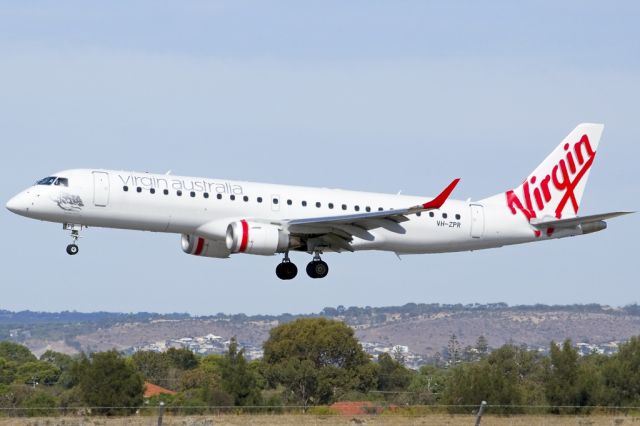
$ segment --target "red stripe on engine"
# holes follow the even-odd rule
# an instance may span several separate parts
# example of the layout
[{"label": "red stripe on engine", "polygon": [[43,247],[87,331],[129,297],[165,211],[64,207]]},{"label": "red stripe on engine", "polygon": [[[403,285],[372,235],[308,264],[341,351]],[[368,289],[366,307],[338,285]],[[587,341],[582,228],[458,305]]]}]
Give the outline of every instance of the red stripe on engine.
[{"label": "red stripe on engine", "polygon": [[200,237],[198,237],[198,239],[196,249],[194,253],[194,255],[201,255],[202,252],[204,247],[204,239]]},{"label": "red stripe on engine", "polygon": [[248,237],[249,229],[248,224],[246,220],[241,220],[242,230],[242,236],[241,243],[239,248],[239,252],[243,252],[246,250],[248,243]]}]

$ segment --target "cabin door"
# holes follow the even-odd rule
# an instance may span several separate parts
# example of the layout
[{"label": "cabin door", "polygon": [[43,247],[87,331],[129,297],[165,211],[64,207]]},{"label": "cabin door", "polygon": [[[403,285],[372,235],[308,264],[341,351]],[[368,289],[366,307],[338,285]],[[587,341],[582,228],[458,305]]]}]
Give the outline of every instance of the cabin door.
[{"label": "cabin door", "polygon": [[108,173],[104,172],[99,172],[96,171],[92,172],[93,176],[94,190],[94,205],[100,207],[107,207],[109,200],[109,194],[110,188],[109,181],[109,177]]},{"label": "cabin door", "polygon": [[482,205],[476,204],[470,204],[471,214],[471,238],[479,238],[483,237],[485,224],[484,217],[484,210]]}]

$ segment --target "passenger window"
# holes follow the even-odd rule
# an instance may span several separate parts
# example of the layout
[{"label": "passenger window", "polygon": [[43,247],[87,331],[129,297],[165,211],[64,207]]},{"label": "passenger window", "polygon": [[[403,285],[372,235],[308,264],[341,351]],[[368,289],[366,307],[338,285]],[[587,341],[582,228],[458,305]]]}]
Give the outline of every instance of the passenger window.
[{"label": "passenger window", "polygon": [[247,202],[249,201],[249,197],[245,195],[244,197],[243,195],[243,199],[246,203]]},{"label": "passenger window", "polygon": [[329,209],[333,209],[334,208],[334,204],[332,203],[328,203],[328,205]]},{"label": "passenger window", "polygon": [[272,200],[273,204],[277,204],[279,203],[279,199],[277,198],[273,198]]},{"label": "passenger window", "polygon": [[141,187],[137,187],[136,190],[139,194],[140,193],[142,192],[142,188]]},{"label": "passenger window", "polygon": [[447,213],[443,213],[442,216],[445,220],[447,217]]},{"label": "passenger window", "polygon": [[209,193],[205,192],[204,191],[203,196],[205,199],[209,198]]},{"label": "passenger window", "polygon": [[287,200],[287,205],[292,205],[292,200],[290,199]]},{"label": "passenger window", "polygon": [[235,195],[231,194],[233,195],[230,195],[230,200],[233,200],[231,201],[235,200]]},{"label": "passenger window", "polygon": [[191,197],[195,197],[196,193],[193,191],[191,191],[190,194]]},{"label": "passenger window", "polygon": [[384,210],[383,207],[379,207],[378,210],[379,211],[383,211]]},{"label": "passenger window", "polygon": [[303,207],[306,207],[307,206],[307,202],[306,201],[302,201],[301,203]]},{"label": "passenger window", "polygon": [[346,204],[342,204],[342,210],[347,210],[347,205]]},{"label": "passenger window", "polygon": [[63,178],[60,177],[55,181],[54,185],[68,187],[68,180],[67,178]]},{"label": "passenger window", "polygon": [[457,220],[460,220],[461,217],[460,214],[456,214],[455,217]]},{"label": "passenger window", "polygon": [[320,202],[316,202],[315,204],[317,208],[320,208],[321,207],[321,203]]},{"label": "passenger window", "polygon": [[216,198],[220,200],[221,198],[222,200],[222,194],[218,193],[216,197]]},{"label": "passenger window", "polygon": [[262,203],[263,200],[262,197],[257,197],[257,201],[258,203]]},{"label": "passenger window", "polygon": [[368,212],[372,211],[370,210],[372,209],[368,206],[364,209]]},{"label": "passenger window", "polygon": [[182,196],[182,192],[181,190],[177,190],[176,193],[177,196]]},{"label": "passenger window", "polygon": [[360,209],[361,208],[357,205],[355,206],[354,207],[355,211],[359,211]]},{"label": "passenger window", "polygon": [[150,192],[151,194],[155,194],[155,189],[154,188],[150,188]]},{"label": "passenger window", "polygon": [[169,190],[168,189],[164,189],[163,191],[164,195],[168,195],[169,194]]},{"label": "passenger window", "polygon": [[421,212],[417,212],[416,215],[416,216],[420,217],[421,216]]},{"label": "passenger window", "polygon": [[430,211],[429,214],[429,216],[433,218],[434,216],[434,212]]},{"label": "passenger window", "polygon": [[124,185],[126,186],[123,186],[123,191],[127,192],[128,190],[128,186]]}]

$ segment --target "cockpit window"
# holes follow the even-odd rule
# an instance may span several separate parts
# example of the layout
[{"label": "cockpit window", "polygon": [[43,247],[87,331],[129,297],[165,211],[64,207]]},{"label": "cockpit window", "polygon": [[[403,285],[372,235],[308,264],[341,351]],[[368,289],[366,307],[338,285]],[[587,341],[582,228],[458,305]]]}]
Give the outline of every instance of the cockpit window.
[{"label": "cockpit window", "polygon": [[36,183],[36,185],[52,185],[56,178],[55,176],[51,176],[38,180]]},{"label": "cockpit window", "polygon": [[68,178],[58,177],[54,184],[54,185],[68,187]]}]

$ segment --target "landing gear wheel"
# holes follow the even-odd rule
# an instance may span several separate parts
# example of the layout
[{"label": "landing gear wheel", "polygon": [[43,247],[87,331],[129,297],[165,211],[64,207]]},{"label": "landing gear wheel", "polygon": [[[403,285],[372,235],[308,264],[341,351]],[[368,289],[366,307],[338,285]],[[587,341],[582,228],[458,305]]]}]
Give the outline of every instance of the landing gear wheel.
[{"label": "landing gear wheel", "polygon": [[309,262],[306,268],[306,271],[309,277],[316,279],[319,278],[324,278],[328,274],[329,270],[328,264],[321,260],[314,260]]},{"label": "landing gear wheel", "polygon": [[294,278],[297,274],[298,270],[296,265],[289,261],[284,261],[276,267],[276,276],[282,280],[290,280]]},{"label": "landing gear wheel", "polygon": [[66,248],[66,252],[70,255],[74,255],[78,253],[79,251],[79,249],[77,245],[75,244],[69,244]]}]

